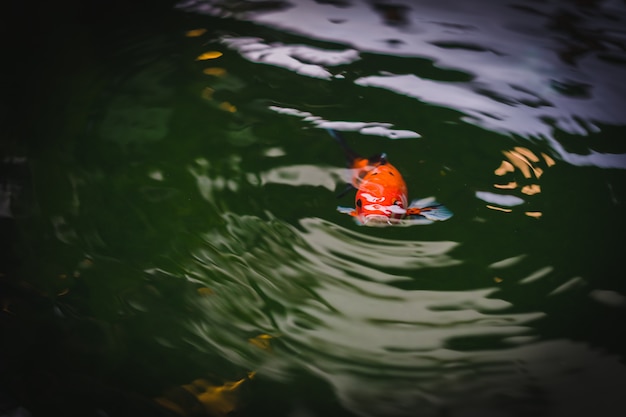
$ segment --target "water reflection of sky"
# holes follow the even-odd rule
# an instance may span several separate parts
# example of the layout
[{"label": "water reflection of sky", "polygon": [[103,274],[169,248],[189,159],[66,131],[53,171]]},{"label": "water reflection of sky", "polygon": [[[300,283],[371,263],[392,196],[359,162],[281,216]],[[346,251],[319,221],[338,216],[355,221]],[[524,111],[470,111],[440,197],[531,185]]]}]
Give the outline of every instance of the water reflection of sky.
[{"label": "water reflection of sky", "polygon": [[[542,335],[540,327],[550,320],[549,307],[583,288],[586,296],[608,308],[623,308],[625,298],[616,291],[593,288],[587,275],[552,258],[547,246],[559,239],[537,233],[536,246],[522,248],[513,241],[528,222],[496,230],[476,228],[477,234],[462,241],[451,232],[443,238],[382,238],[335,224],[327,219],[303,215],[289,224],[280,219],[226,214],[224,230],[209,231],[188,265],[188,278],[211,288],[212,295],[196,300],[202,313],[188,324],[197,350],[215,351],[244,368],[259,370],[261,374],[286,380],[303,368],[329,382],[345,409],[362,416],[413,415],[418,408],[422,415],[509,415],[512,408],[522,415],[539,415],[547,409],[558,415],[576,415],[585,401],[571,398],[571,393],[593,383],[593,395],[615,405],[615,386],[606,376],[623,385],[626,375],[618,358],[575,341]],[[501,158],[488,167],[489,180],[473,186],[472,195],[489,209],[541,218],[553,173],[566,164],[626,169],[626,157],[620,144],[592,141],[608,125],[624,126],[625,87],[618,82],[623,72],[623,5],[608,1],[586,9],[555,3],[478,4],[445,0],[437,3],[327,2],[225,2],[192,0],[179,3],[181,9],[249,21],[313,39],[313,46],[277,39],[238,35],[234,32],[211,39],[211,49],[219,45],[255,64],[272,66],[278,76],[286,71],[318,84],[349,83],[351,90],[378,89],[428,105],[456,110],[449,123],[466,123],[524,141],[503,147]],[[257,172],[239,175],[253,185],[286,187],[287,191],[316,186],[333,192],[343,173],[335,167],[300,161],[282,164],[286,144],[272,144],[263,154],[277,162]],[[299,121],[302,128],[331,128],[396,139],[421,137],[420,129],[373,118],[347,120],[276,99],[263,104],[272,115]],[[227,180],[211,177],[199,160],[191,171],[205,200],[213,202],[221,189],[237,190]],[[259,332],[275,336],[273,352],[260,360],[247,340]],[[589,138],[572,151],[562,137]],[[221,81],[223,73],[210,66],[203,71]],[[440,289],[441,282],[466,287]],[[530,299],[517,304],[512,300],[525,294]],[[530,232],[547,224],[533,221]],[[478,250],[482,261],[471,257]]]},{"label": "water reflection of sky", "polygon": [[[575,135],[591,135],[601,130],[600,124],[622,125],[625,89],[620,80],[624,74],[623,5],[615,2],[596,3],[586,8],[554,3],[510,4],[498,2],[485,5],[452,1],[428,3],[406,2],[402,5],[386,3],[302,1],[276,4],[272,7],[227,8],[219,2],[191,0],[178,4],[184,10],[240,18],[321,40],[334,42],[348,47],[335,50],[274,43],[260,39],[226,37],[223,41],[250,60],[287,68],[302,75],[328,79],[343,76],[337,66],[348,64],[368,53],[390,55],[399,60],[422,58],[430,59],[444,78],[438,79],[418,73],[395,73],[382,66],[378,72],[357,77],[353,82],[359,86],[381,88],[428,103],[458,110],[465,115],[464,120],[494,131],[547,141],[558,156],[570,164],[626,168],[626,155],[610,149],[588,149],[586,154],[572,153],[555,138],[555,131],[560,130]],[[456,71],[470,80],[462,82],[446,79],[446,71]]]},{"label": "water reflection of sky", "polygon": [[[594,350],[584,344],[562,339],[544,340],[534,326],[546,313],[539,311],[521,311],[502,298],[494,281],[493,287],[439,291],[420,287],[409,291],[401,286],[428,272],[430,282],[445,281],[452,268],[463,263],[453,255],[459,244],[448,241],[400,241],[377,236],[367,236],[318,218],[303,218],[297,228],[254,216],[224,216],[225,228],[206,233],[186,270],[186,278],[210,289],[209,294],[193,300],[203,314],[188,317],[189,332],[184,341],[200,351],[216,352],[245,369],[254,369],[267,377],[288,380],[294,369],[305,369],[330,383],[344,407],[360,416],[414,415],[415,407],[419,407],[423,415],[437,415],[443,408],[460,412],[473,406],[482,411],[504,416],[509,406],[540,408],[523,410],[531,414],[543,410],[541,398],[550,398],[552,408],[562,413],[575,409],[569,396],[572,383],[582,389],[582,381],[592,381],[599,389],[593,391],[612,399],[617,385],[626,382],[626,376],[617,358]],[[521,279],[519,285],[526,286],[548,278],[555,270],[547,265]],[[261,352],[248,340],[260,333],[273,335],[271,352]],[[489,268],[500,275],[526,258],[520,255],[493,263]],[[580,279],[575,278],[563,286],[574,287]],[[596,297],[607,299],[612,297],[598,293]],[[553,293],[569,290],[559,287]],[[609,384],[606,374],[613,378]]]}]

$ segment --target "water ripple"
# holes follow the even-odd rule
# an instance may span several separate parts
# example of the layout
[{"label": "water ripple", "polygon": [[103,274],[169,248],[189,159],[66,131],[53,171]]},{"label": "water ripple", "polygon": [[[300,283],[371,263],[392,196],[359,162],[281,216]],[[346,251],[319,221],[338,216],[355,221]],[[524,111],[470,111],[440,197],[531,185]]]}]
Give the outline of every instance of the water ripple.
[{"label": "water ripple", "polygon": [[[186,266],[188,279],[211,288],[213,294],[192,300],[203,313],[190,320],[188,343],[203,351],[217,351],[242,367],[261,368],[265,374],[284,379],[293,369],[304,368],[328,380],[347,407],[361,415],[383,415],[382,411],[366,412],[358,403],[363,391],[356,392],[350,387],[367,383],[367,389],[392,390],[415,401],[419,390],[428,404],[437,402],[434,392],[449,380],[466,381],[478,365],[490,374],[501,374],[501,366],[512,366],[501,351],[499,360],[481,347],[483,339],[498,340],[504,345],[528,343],[533,340],[532,323],[545,315],[540,312],[513,312],[511,303],[498,298],[496,287],[459,291],[406,290],[392,285],[398,281],[415,279],[414,275],[424,268],[439,270],[444,277],[447,269],[461,262],[452,255],[457,243],[445,241],[400,241],[365,235],[317,218],[303,218],[298,227],[275,220],[266,221],[254,216],[225,215],[225,227],[202,235],[203,244],[194,253],[193,261]],[[277,338],[272,354],[262,354],[246,341],[258,333],[270,334]],[[402,381],[408,378],[422,381],[403,393]],[[383,369],[387,379],[377,379]],[[376,407],[382,407],[387,401],[378,401]],[[392,383],[398,386],[380,386]]]},{"label": "water ripple", "polygon": [[[620,146],[599,150],[593,144],[582,152],[572,152],[560,137],[563,132],[577,136],[589,136],[599,133],[605,125],[623,126],[624,86],[616,81],[623,77],[624,49],[623,25],[626,15],[623,5],[612,2],[583,7],[566,4],[526,5],[479,2],[467,8],[454,1],[413,4],[409,7],[389,4],[373,7],[365,1],[338,6],[332,2],[296,2],[291,7],[249,11],[235,15],[238,19],[247,20],[284,31],[349,47],[340,51],[328,49],[274,44],[266,39],[226,38],[225,42],[253,61],[281,66],[302,75],[330,80],[344,79],[358,86],[381,88],[429,104],[457,110],[462,114],[461,120],[496,132],[545,141],[562,160],[574,165],[590,165],[608,168],[626,168],[626,156]],[[178,5],[184,10],[211,14],[223,4],[212,0],[185,0]],[[400,63],[413,59],[427,60],[432,63],[430,70],[396,71],[390,62]],[[377,67],[371,70],[367,54],[382,56]],[[331,71],[328,67],[344,66]]]},{"label": "water ripple", "polygon": [[400,241],[373,236],[368,236],[321,219],[306,218],[299,221],[305,231],[304,237],[313,250],[301,254],[311,261],[336,274],[341,271],[343,275],[349,276],[355,273],[367,279],[381,282],[396,281],[403,278],[399,275],[382,272],[386,269],[397,271],[413,271],[423,268],[436,268],[457,265],[461,262],[447,254],[459,245],[454,242],[444,241],[436,242]]}]

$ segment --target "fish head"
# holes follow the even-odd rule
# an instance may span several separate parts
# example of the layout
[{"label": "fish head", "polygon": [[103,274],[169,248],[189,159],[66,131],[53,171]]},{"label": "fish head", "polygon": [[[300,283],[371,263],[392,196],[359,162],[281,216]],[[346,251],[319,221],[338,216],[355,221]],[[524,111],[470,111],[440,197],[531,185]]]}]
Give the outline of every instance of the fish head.
[{"label": "fish head", "polygon": [[386,215],[370,214],[358,218],[358,224],[363,226],[376,227],[383,227],[390,226],[395,224],[399,224],[402,220],[399,218],[393,218]]},{"label": "fish head", "polygon": [[406,194],[401,190],[385,189],[384,192],[374,194],[370,192],[360,190],[356,196],[356,215],[360,222],[364,225],[382,226],[390,224],[405,217],[406,213],[407,199]]}]

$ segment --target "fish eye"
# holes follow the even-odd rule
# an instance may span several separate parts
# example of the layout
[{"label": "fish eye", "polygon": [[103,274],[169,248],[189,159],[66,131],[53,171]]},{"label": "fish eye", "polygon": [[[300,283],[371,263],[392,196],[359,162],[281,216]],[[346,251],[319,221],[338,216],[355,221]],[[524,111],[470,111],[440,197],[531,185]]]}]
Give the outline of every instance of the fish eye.
[{"label": "fish eye", "polygon": [[357,207],[361,208],[362,206],[362,200],[360,199],[358,199],[356,203]]},{"label": "fish eye", "polygon": [[400,200],[394,199],[393,203],[391,204],[395,205],[399,205],[397,206],[401,205],[401,204]]}]

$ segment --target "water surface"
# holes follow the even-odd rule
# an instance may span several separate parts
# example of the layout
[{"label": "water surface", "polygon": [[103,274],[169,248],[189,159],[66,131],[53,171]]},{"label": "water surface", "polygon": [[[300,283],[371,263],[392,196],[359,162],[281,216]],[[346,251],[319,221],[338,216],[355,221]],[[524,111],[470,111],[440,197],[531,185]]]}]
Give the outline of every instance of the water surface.
[{"label": "water surface", "polygon": [[[3,161],[6,166],[28,167],[27,181],[10,180],[2,194],[2,216],[17,219],[21,245],[14,279],[46,301],[32,321],[52,324],[60,351],[49,357],[104,384],[146,399],[164,398],[177,402],[168,390],[201,379],[215,386],[241,381],[221,410],[213,399],[196,395],[213,415],[233,409],[243,415],[327,416],[400,416],[621,415],[626,374],[622,326],[626,304],[623,268],[626,149],[624,142],[624,5],[618,2],[500,2],[436,2],[242,2],[182,1],[158,19],[128,23],[102,36],[111,47],[100,54],[91,50],[72,78],[54,74],[51,103],[40,110],[41,127],[26,155]],[[403,228],[363,228],[335,208],[353,205],[353,192],[337,197],[344,190],[345,164],[341,151],[324,130],[329,127],[341,131],[354,149],[366,156],[384,152],[405,177],[411,198],[434,196],[455,213],[446,222]],[[20,316],[19,302],[7,296],[4,314]],[[88,396],[83,408],[116,412]]]}]

